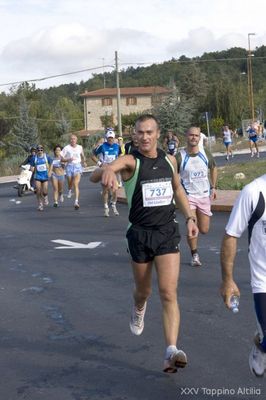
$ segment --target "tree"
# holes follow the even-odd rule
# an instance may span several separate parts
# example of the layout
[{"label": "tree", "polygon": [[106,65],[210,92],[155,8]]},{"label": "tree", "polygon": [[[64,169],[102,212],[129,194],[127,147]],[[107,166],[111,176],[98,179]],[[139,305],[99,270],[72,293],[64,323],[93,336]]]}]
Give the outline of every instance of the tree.
[{"label": "tree", "polygon": [[113,114],[110,115],[106,113],[105,115],[100,116],[100,118],[102,125],[105,129],[108,127],[113,127],[114,125],[114,118]]},{"label": "tree", "polygon": [[71,122],[67,121],[67,120],[64,115],[62,113],[60,121],[56,122],[56,126],[59,132],[59,135],[60,137],[70,132],[71,128]]},{"label": "tree", "polygon": [[133,129],[133,128],[135,124],[136,119],[142,114],[140,113],[129,113],[131,114],[123,115],[121,116],[123,132],[126,128],[129,132],[130,133],[132,133]]},{"label": "tree", "polygon": [[153,111],[157,118],[159,119],[161,127],[161,131],[164,135],[169,129],[177,131],[180,133],[184,133],[185,131],[191,123],[195,109],[194,110],[195,105],[192,99],[188,99],[185,97],[180,97],[179,91],[176,88],[170,95],[166,97],[162,104],[156,107]]},{"label": "tree", "polygon": [[7,145],[23,150],[24,152],[28,152],[32,144],[36,144],[38,141],[38,130],[35,118],[31,118],[29,112],[29,106],[27,102],[23,92],[20,94],[19,113],[19,117],[11,130],[10,135],[10,140]]}]

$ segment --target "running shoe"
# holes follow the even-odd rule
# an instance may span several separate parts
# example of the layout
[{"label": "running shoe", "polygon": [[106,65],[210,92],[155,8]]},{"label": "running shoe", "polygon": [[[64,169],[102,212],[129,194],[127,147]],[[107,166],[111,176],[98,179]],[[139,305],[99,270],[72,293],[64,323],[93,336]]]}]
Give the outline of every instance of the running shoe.
[{"label": "running shoe", "polygon": [[229,160],[229,156],[226,156],[226,160],[228,161]]},{"label": "running shoe", "polygon": [[62,194],[61,193],[59,199],[62,204],[64,201],[64,195]]},{"label": "running shoe", "polygon": [[132,333],[133,334],[138,336],[139,334],[140,336],[143,331],[144,327],[144,318],[146,310],[147,303],[146,301],[142,309],[143,310],[139,310],[136,306],[133,306],[130,323],[130,329]]},{"label": "running shoe", "polygon": [[112,203],[111,202],[111,207],[114,214],[114,215],[119,216],[119,213],[116,207],[116,204]]},{"label": "running shoe", "polygon": [[77,211],[78,210],[80,206],[79,207],[79,203],[78,200],[75,200],[74,207]]},{"label": "running shoe", "polygon": [[43,211],[44,207],[43,208],[43,204],[44,203],[40,202],[38,208],[39,211]]},{"label": "running shoe", "polygon": [[260,156],[258,151],[257,154],[257,158],[261,157]]},{"label": "running shoe", "polygon": [[192,257],[191,264],[192,267],[197,267],[202,265],[201,261],[200,260],[199,255],[198,253],[194,253]]},{"label": "running shoe", "polygon": [[183,368],[186,366],[187,362],[187,357],[185,353],[181,350],[175,349],[164,361],[164,366],[163,371],[167,373],[176,373],[178,368]]},{"label": "running shoe", "polygon": [[104,215],[105,217],[109,217],[109,208],[104,208]]},{"label": "running shoe", "polygon": [[254,154],[252,151],[251,155],[251,159],[254,155]]},{"label": "running shoe", "polygon": [[72,196],[72,190],[69,190],[67,195],[67,199],[68,197],[70,199]]},{"label": "running shoe", "polygon": [[53,207],[57,208],[58,206],[58,202],[54,202]]},{"label": "running shoe", "polygon": [[45,206],[49,205],[49,202],[47,194],[45,197],[44,195],[44,202],[43,202]]},{"label": "running shoe", "polygon": [[266,353],[265,353],[260,349],[260,345],[259,336],[257,333],[254,339],[254,343],[249,356],[249,366],[252,373],[254,375],[258,377],[263,377],[266,366]]}]

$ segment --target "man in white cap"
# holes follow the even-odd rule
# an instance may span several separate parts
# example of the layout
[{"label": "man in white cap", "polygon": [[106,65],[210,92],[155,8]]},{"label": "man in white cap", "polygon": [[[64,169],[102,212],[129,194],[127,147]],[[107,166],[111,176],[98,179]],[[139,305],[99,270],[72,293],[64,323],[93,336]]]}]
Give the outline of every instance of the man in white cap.
[{"label": "man in white cap", "polygon": [[[115,143],[115,133],[112,129],[108,128],[106,132],[106,142],[105,142],[94,150],[92,157],[92,159],[96,162],[98,166],[103,167],[108,164],[115,160],[121,153],[121,149],[119,144]],[[113,188],[109,190],[105,187],[103,187],[102,194],[104,205],[104,216],[109,218],[109,207],[108,203],[109,197],[109,191],[111,195],[111,208],[114,214],[118,217],[119,213],[116,207],[117,197],[117,189]]]}]

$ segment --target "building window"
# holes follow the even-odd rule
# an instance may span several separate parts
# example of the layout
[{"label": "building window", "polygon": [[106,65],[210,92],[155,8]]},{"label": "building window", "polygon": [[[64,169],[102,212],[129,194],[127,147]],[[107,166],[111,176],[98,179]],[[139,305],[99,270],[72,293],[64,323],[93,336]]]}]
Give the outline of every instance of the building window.
[{"label": "building window", "polygon": [[112,104],[112,98],[108,97],[109,98],[102,98],[102,106],[111,106]]},{"label": "building window", "polygon": [[132,105],[137,105],[137,97],[127,97],[126,100],[126,104],[127,106]]}]

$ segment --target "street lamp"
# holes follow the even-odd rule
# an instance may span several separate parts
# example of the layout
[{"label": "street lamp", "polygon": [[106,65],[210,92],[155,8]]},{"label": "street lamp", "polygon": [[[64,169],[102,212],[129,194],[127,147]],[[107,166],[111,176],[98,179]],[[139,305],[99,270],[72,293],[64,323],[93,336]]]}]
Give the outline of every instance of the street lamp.
[{"label": "street lamp", "polygon": [[253,87],[253,83],[252,64],[252,56],[255,56],[251,53],[250,42],[250,36],[254,36],[256,34],[254,33],[248,33],[248,52],[247,65],[248,85],[248,94],[250,110],[251,114],[252,121],[253,123],[255,119],[254,114],[254,106]]}]

